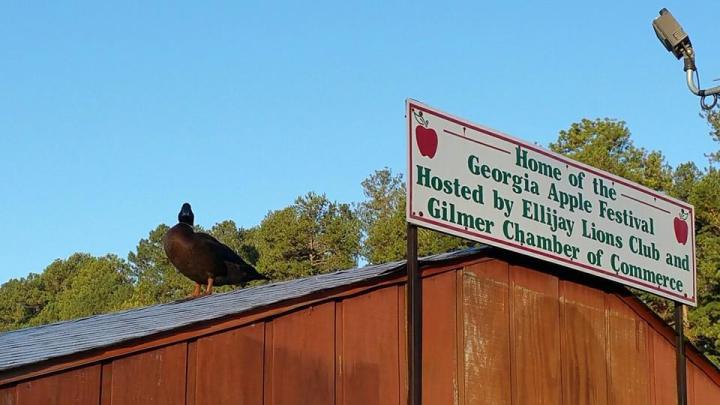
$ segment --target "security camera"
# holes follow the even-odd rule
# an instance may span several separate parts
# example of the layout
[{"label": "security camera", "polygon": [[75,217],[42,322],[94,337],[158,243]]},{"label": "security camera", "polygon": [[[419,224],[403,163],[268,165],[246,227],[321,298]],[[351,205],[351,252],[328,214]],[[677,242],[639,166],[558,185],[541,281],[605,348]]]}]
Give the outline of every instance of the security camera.
[{"label": "security camera", "polygon": [[689,37],[684,31],[678,22],[667,9],[664,8],[659,12],[660,16],[654,19],[652,23],[653,27],[658,38],[668,51],[674,54],[677,59],[686,56],[686,52],[692,52],[692,46]]},{"label": "security camera", "polygon": [[[707,89],[703,89],[699,88],[699,77],[696,85],[694,76],[697,76],[697,68],[695,64],[695,56],[693,48],[688,35],[684,31],[678,22],[667,9],[664,8],[659,11],[660,16],[653,20],[652,25],[657,36],[660,41],[668,51],[672,53],[677,59],[683,58],[687,84],[690,91],[694,94],[700,97],[701,107],[705,110],[709,110],[715,107],[718,103],[720,92],[720,86]],[[708,103],[705,99],[712,98],[712,102]]]}]

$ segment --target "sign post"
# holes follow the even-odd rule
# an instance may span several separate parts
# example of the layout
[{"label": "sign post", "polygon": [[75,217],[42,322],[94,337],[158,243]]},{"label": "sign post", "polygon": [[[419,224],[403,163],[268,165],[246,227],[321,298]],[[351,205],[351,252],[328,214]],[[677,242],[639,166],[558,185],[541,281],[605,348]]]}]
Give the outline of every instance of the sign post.
[{"label": "sign post", "polygon": [[408,368],[409,394],[408,401],[410,405],[420,405],[422,392],[422,281],[419,273],[417,251],[417,226],[408,222],[407,227],[407,263],[407,317],[409,325],[408,330]]},{"label": "sign post", "polygon": [[675,302],[675,318],[676,340],[676,365],[677,387],[678,405],[687,405],[687,392],[686,369],[686,364],[684,338],[684,325],[683,306],[680,302]]}]

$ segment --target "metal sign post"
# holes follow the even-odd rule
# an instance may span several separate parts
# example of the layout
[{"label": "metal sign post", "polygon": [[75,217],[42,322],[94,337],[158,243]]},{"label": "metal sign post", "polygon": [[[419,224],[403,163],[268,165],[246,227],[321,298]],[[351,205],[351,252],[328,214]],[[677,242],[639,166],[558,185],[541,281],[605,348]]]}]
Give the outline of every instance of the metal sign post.
[{"label": "metal sign post", "polygon": [[687,405],[687,392],[686,369],[686,365],[683,324],[684,324],[683,310],[683,306],[681,303],[675,302],[675,318],[676,340],[676,363],[677,385],[677,396],[679,405]]},{"label": "metal sign post", "polygon": [[407,225],[407,285],[408,359],[408,379],[409,385],[408,405],[421,405],[422,401],[421,393],[422,391],[422,287],[421,278],[419,273],[417,251],[417,226],[409,223]]}]

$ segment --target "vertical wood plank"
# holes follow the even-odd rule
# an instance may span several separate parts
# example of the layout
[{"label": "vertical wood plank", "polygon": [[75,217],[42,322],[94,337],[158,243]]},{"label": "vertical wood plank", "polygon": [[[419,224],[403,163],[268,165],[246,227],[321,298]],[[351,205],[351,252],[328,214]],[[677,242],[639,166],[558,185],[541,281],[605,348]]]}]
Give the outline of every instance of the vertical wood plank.
[{"label": "vertical wood plank", "polygon": [[101,402],[100,400],[101,405],[111,405],[112,396],[112,363],[113,362],[109,361],[101,364],[101,370]]},{"label": "vertical wood plank", "polygon": [[654,370],[655,370],[655,352],[654,348],[655,342],[654,336],[656,333],[652,328],[648,328],[648,335],[647,342],[648,346],[647,351],[649,360],[648,369],[648,374],[649,402],[654,405],[656,405],[658,400],[657,399],[655,382],[656,382]]},{"label": "vertical wood plank", "polygon": [[17,403],[16,399],[17,399],[16,385],[13,385],[0,388],[0,405],[16,405]]},{"label": "vertical wood plank", "polygon": [[187,343],[187,356],[186,379],[186,393],[185,391],[186,400],[185,405],[196,405],[197,373],[197,340],[192,340]]},{"label": "vertical wood plank", "polygon": [[655,405],[675,405],[677,402],[677,381],[675,367],[675,350],[674,346],[658,333],[653,331],[652,333],[653,347],[653,373],[655,393]]},{"label": "vertical wood plank", "polygon": [[510,349],[514,351],[513,378],[513,404],[562,404],[561,394],[560,340],[559,331],[560,327],[558,293],[558,281],[556,277],[520,266],[510,266],[511,294],[513,305],[512,322],[513,326],[512,345]]},{"label": "vertical wood plank", "polygon": [[606,301],[607,308],[609,365],[610,381],[608,403],[615,404],[641,405],[650,403],[649,392],[649,355],[647,350],[648,326],[643,320],[638,319],[634,312],[615,296],[608,295]]},{"label": "vertical wood plank", "polygon": [[599,290],[568,281],[560,281],[561,352],[562,370],[563,404],[570,405],[603,405],[607,403],[606,344],[605,306],[604,293]]},{"label": "vertical wood plank", "polygon": [[[651,329],[647,322],[646,322],[633,313],[637,323],[636,328],[637,337],[636,338],[636,343],[639,351],[637,359],[639,364],[639,368],[643,376],[643,384],[640,385],[640,392],[644,399],[644,403],[652,404],[651,370],[651,360],[652,354],[651,349],[651,344],[648,342],[651,338],[650,333]],[[643,403],[641,400],[639,404]]]},{"label": "vertical wood plank", "polygon": [[199,405],[246,404],[258,404],[262,402],[263,360],[263,348],[264,328],[262,322],[204,337],[197,339],[197,366],[195,390],[195,403]]},{"label": "vertical wood plank", "polygon": [[400,403],[405,405],[408,401],[408,394],[409,390],[408,377],[408,352],[407,343],[408,339],[407,334],[407,312],[406,301],[407,293],[404,285],[398,286],[398,326],[397,324],[398,334],[399,371],[400,391]]},{"label": "vertical wood plank", "polygon": [[274,359],[273,361],[274,347],[274,324],[272,320],[268,320],[265,322],[264,357],[263,382],[263,405],[270,405],[274,403],[272,394],[273,384],[273,369]]},{"label": "vertical wood plank", "polygon": [[450,404],[457,403],[458,397],[456,329],[456,278],[454,271],[423,278],[423,371],[422,404]]},{"label": "vertical wood plank", "polygon": [[187,350],[186,343],[183,342],[118,359],[113,362],[112,395],[112,405],[135,405],[149,403],[160,405],[174,405],[184,403],[186,392],[186,366]]},{"label": "vertical wood plank", "polygon": [[464,303],[465,297],[464,279],[466,272],[466,267],[455,272],[457,290],[455,303],[456,311],[456,321],[455,338],[457,350],[456,351],[456,360],[458,387],[457,404],[466,404],[466,390],[465,383],[466,379],[465,366],[465,355],[464,351],[465,343],[465,335],[464,331],[466,320],[464,313],[465,309]]},{"label": "vertical wood plank", "polygon": [[[693,395],[695,399],[695,404],[720,404],[720,388],[701,370],[693,365],[691,367],[693,373],[694,387],[694,391]],[[687,396],[691,396],[689,392]]]},{"label": "vertical wood plank", "polygon": [[689,360],[686,364],[687,388],[688,405],[705,405],[704,401],[696,402],[695,387],[695,377],[694,366]]},{"label": "vertical wood plank", "polygon": [[97,364],[27,381],[17,385],[17,405],[35,405],[39,404],[48,405],[75,404],[80,405],[97,405],[100,400],[101,378],[100,374],[101,366]]},{"label": "vertical wood plank", "polygon": [[343,321],[344,314],[343,307],[343,300],[335,303],[335,378],[336,382],[335,387],[335,404],[343,404],[344,392],[344,382],[345,378],[344,363],[344,337],[345,329]]},{"label": "vertical wood plank", "polygon": [[335,325],[335,314],[334,301],[316,306],[277,318],[273,320],[273,332],[272,361],[270,378],[272,382],[272,405],[302,405],[311,404],[315,405],[334,404],[335,394]]},{"label": "vertical wood plank", "polygon": [[389,287],[346,299],[342,303],[342,324],[338,333],[343,336],[339,350],[342,358],[340,379],[337,383],[343,387],[342,394],[338,403],[345,405],[398,405],[400,383],[399,378],[397,345],[393,344],[398,340],[397,317],[397,287]]},{"label": "vertical wood plank", "polygon": [[464,404],[481,404],[496,405],[511,404],[511,377],[509,291],[509,269],[507,263],[495,260],[477,264],[469,267],[463,272],[462,285],[463,341],[462,348],[464,368]]},{"label": "vertical wood plank", "polygon": [[512,277],[511,279],[510,271],[512,270],[508,262],[508,320],[509,328],[510,364],[511,404],[514,405],[518,405],[517,390],[515,389],[517,382],[517,376],[515,371],[515,367],[517,358],[516,350],[514,346],[515,326],[514,318],[515,316],[515,308]]}]

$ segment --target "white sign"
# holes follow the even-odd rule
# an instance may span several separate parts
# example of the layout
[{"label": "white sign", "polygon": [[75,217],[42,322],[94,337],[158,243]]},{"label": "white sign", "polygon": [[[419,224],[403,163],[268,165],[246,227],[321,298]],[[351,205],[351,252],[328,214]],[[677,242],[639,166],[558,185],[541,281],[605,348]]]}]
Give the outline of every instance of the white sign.
[{"label": "white sign", "polygon": [[565,266],[650,292],[692,306],[696,306],[696,274],[693,206],[629,181],[504,134],[449,115],[408,99],[407,108],[409,151],[407,220],[413,224],[499,247]]}]

